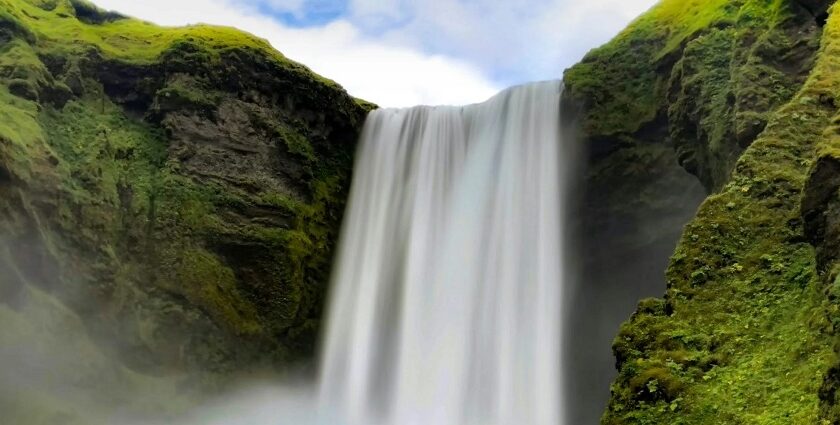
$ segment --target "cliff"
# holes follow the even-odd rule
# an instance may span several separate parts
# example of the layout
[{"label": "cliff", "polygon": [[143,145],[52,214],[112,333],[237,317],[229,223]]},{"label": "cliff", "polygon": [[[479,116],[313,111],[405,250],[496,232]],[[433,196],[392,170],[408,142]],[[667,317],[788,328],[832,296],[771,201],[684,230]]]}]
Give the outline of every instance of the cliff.
[{"label": "cliff", "polygon": [[[830,1],[752,0],[679,1],[665,0],[631,25],[612,42],[592,52],[565,75],[569,99],[583,105],[583,124],[595,169],[618,169],[605,175],[590,174],[591,181],[605,180],[628,169],[658,169],[639,152],[667,149],[711,194],[684,230],[666,272],[667,290],[664,297],[643,300],[613,342],[618,371],[603,424],[838,423],[838,371],[835,347],[837,315],[836,292],[838,162],[835,155],[837,112],[840,15],[830,8]],[[593,223],[605,216],[629,217],[631,228],[651,207],[626,211],[625,193],[605,191],[595,205],[610,214],[594,214]],[[651,182],[636,178],[637,194],[651,187]]]},{"label": "cliff", "polygon": [[[136,409],[151,410],[194,401],[191,392],[215,388],[239,375],[265,371],[282,372],[299,361],[311,359],[334,245],[350,177],[354,145],[369,105],[275,51],[267,42],[233,29],[204,26],[162,28],[99,9],[81,0],[0,0],[0,324],[0,357],[6,365],[1,374],[0,407],[7,419],[17,423],[90,423],[102,418],[86,409],[105,400],[124,411],[138,390],[156,395]],[[571,406],[572,423],[591,423],[603,388],[614,379],[603,424],[840,423],[840,362],[837,355],[840,307],[840,14],[828,0],[663,0],[608,44],[593,51],[564,75],[567,103],[578,105],[588,160],[579,222],[585,286],[573,294],[569,328],[578,344],[568,348],[575,378],[572,393],[585,395]],[[601,345],[632,312],[613,342],[617,376],[602,373]]]},{"label": "cliff", "polygon": [[[30,355],[24,351],[23,329],[41,316],[49,329],[30,329],[28,338],[78,330],[86,350],[96,351],[84,363],[113,358],[124,373],[157,376],[197,374],[204,379],[263,368],[279,370],[299,359],[311,359],[333,247],[343,210],[356,138],[370,105],[350,97],[340,86],[283,57],[265,41],[236,30],[199,25],[182,28],[163,28],[101,10],[81,0],[0,0],[0,312],[4,319],[0,355]],[[53,349],[60,350],[66,344],[59,334]]]}]

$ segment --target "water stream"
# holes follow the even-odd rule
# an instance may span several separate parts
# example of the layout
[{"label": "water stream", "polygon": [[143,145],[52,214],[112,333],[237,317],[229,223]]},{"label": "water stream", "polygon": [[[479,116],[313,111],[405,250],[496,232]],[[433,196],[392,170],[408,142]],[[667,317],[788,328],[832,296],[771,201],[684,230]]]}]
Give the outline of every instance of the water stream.
[{"label": "water stream", "polygon": [[350,425],[556,425],[562,423],[562,315],[564,279],[565,204],[568,191],[568,160],[561,125],[561,82],[544,82],[508,89],[485,103],[461,107],[424,107],[376,110],[368,118],[361,139],[344,228],[334,273],[318,390],[321,410]]}]

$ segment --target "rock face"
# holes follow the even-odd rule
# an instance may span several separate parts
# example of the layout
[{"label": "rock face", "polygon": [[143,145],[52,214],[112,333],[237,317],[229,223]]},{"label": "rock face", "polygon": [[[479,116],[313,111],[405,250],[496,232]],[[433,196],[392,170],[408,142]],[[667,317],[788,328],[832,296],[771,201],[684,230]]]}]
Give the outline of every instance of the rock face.
[{"label": "rock face", "polygon": [[261,368],[275,369],[312,356],[325,286],[349,180],[355,141],[370,105],[352,98],[338,85],[283,57],[264,41],[235,30],[205,26],[165,29],[101,10],[80,0],[0,0],[0,273],[0,307],[10,315],[24,314],[42,294],[65,313],[77,318],[98,349],[111,353],[132,373],[161,376],[178,373],[197,373],[205,378]]},{"label": "rock face", "polygon": [[[706,194],[702,185],[679,165],[673,147],[666,142],[667,132],[641,132],[631,135],[625,135],[617,147],[609,152],[590,151],[588,158],[589,166],[585,171],[580,209],[576,216],[580,217],[578,240],[582,284],[572,294],[567,322],[569,335],[567,373],[571,374],[568,392],[573,398],[569,406],[569,424],[597,424],[609,397],[609,387],[615,376],[610,346],[621,324],[634,310],[639,299],[661,295],[665,287],[663,272],[682,232],[683,227],[693,216]],[[596,142],[591,139],[584,142],[585,146]]]},{"label": "rock face", "polygon": [[[12,423],[115,423],[88,411],[103,399],[123,411],[135,388],[154,389],[159,398],[145,401],[153,409],[196,388],[212,388],[236,375],[265,369],[277,371],[312,354],[330,262],[350,175],[354,143],[370,105],[349,97],[340,87],[277,53],[264,41],[238,31],[204,26],[164,29],[101,10],[81,0],[0,0],[0,362],[0,411]],[[840,16],[829,0],[664,0],[610,43],[594,51],[565,74],[567,102],[580,106],[588,162],[580,217],[585,286],[573,294],[572,333],[579,342],[568,351],[575,372],[572,392],[585,395],[571,410],[571,423],[593,423],[601,400],[596,392],[614,377],[603,424],[840,423],[840,364],[836,353],[840,263]],[[640,302],[613,342],[618,376],[602,373],[599,350],[638,297],[666,293]],[[71,381],[78,388],[103,388],[92,401],[62,386]],[[43,370],[63,370],[63,376],[44,375]]]},{"label": "rock face", "polygon": [[770,114],[791,98],[807,77],[812,66],[820,35],[820,19],[797,2],[789,1],[778,7],[747,1],[718,1],[686,8],[667,2],[654,8],[610,43],[592,52],[565,75],[570,95],[584,104],[587,110],[584,126],[597,151],[615,149],[629,136],[639,132],[666,131],[665,138],[674,146],[680,163],[685,169],[697,176],[708,190],[719,190],[727,180],[737,159],[765,127]]},{"label": "rock face", "polygon": [[[612,343],[618,370],[602,424],[839,423],[838,367],[833,367],[836,312],[832,270],[838,254],[837,160],[833,157],[839,85],[836,76],[840,19],[827,1],[784,1],[720,0],[690,3],[667,0],[653,8],[610,43],[594,51],[565,74],[568,100],[583,105],[583,127],[592,154],[589,178],[591,190],[583,206],[587,215],[582,231],[591,263],[584,272],[591,277],[586,283],[616,291],[655,285],[637,262],[620,260],[635,248],[654,252],[656,244],[643,247],[645,228],[653,228],[667,242],[680,217],[688,217],[677,205],[688,203],[691,184],[666,165],[675,161],[698,179],[712,195],[705,200],[684,231],[667,268],[665,298],[643,300]],[[664,219],[660,228],[645,226],[646,212],[674,218],[673,224]],[[605,245],[618,254],[611,260],[597,250]],[[608,220],[625,223],[609,231]],[[589,317],[604,314],[596,309]]]}]

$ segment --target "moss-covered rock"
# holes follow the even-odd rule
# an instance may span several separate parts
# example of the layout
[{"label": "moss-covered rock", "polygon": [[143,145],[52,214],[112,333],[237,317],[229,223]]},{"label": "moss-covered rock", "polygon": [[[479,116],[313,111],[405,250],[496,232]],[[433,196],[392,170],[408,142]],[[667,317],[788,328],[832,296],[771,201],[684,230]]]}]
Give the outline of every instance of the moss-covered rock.
[{"label": "moss-covered rock", "polygon": [[790,99],[806,77],[812,66],[820,35],[820,22],[811,11],[794,1],[718,1],[692,2],[663,1],[639,19],[610,43],[589,53],[580,64],[567,71],[565,77],[568,96],[585,107],[583,122],[585,132],[592,140],[613,141],[613,149],[650,125],[664,126],[668,134],[667,141],[676,147],[680,164],[701,180],[708,190],[717,190],[728,180],[729,174],[740,155],[764,129],[769,114]]},{"label": "moss-covered rock", "polygon": [[220,376],[261,368],[281,370],[299,360],[311,360],[322,301],[349,180],[355,142],[369,106],[349,96],[340,86],[283,57],[263,40],[237,30],[200,25],[183,28],[163,28],[101,10],[82,0],[0,0],[0,262],[1,304],[14,305],[16,297],[36,289],[45,292],[79,316],[93,340],[135,372],[147,374],[195,373],[204,376]]},{"label": "moss-covered rock", "polygon": [[[595,51],[565,75],[571,97],[584,105],[584,127],[592,147],[606,153],[595,165],[621,152],[639,149],[638,138],[658,122],[661,145],[673,148],[682,165],[714,192],[686,228],[667,269],[667,291],[663,300],[644,300],[614,340],[614,350],[619,371],[602,424],[838,423],[837,370],[834,349],[836,310],[835,286],[837,187],[839,168],[833,156],[837,110],[840,15],[827,8],[830,2],[732,0],[709,2],[663,1],[611,43]],[[633,98],[642,106],[632,111]]]},{"label": "moss-covered rock", "polygon": [[702,184],[678,165],[675,149],[661,141],[666,136],[660,131],[642,132],[622,143],[622,147],[604,155],[592,148],[583,182],[582,201],[580,213],[579,234],[582,284],[571,296],[568,332],[570,339],[567,356],[571,399],[568,409],[570,423],[596,423],[606,403],[610,383],[616,378],[609,366],[614,363],[609,347],[621,323],[633,312],[639,298],[660,296],[665,288],[664,270],[686,223],[692,218],[706,194]]}]

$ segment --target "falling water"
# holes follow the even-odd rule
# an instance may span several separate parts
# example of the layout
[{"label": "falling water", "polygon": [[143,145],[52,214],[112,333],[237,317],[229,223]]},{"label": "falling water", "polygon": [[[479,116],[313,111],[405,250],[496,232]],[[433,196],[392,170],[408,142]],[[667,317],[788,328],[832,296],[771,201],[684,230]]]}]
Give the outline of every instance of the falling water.
[{"label": "falling water", "polygon": [[561,330],[561,302],[563,283],[564,199],[567,192],[560,118],[560,82],[545,82],[510,89],[484,103],[465,107],[423,107],[379,110],[370,114],[364,129],[334,278],[320,382],[320,403],[344,423],[364,425],[556,425],[562,423]]}]

